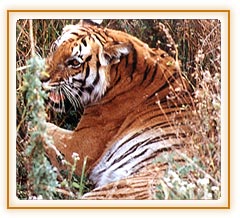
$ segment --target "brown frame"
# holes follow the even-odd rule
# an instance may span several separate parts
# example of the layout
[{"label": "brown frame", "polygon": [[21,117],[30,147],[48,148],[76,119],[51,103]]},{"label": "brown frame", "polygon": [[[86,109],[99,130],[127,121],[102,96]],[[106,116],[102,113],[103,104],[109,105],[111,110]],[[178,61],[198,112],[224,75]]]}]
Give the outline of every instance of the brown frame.
[{"label": "brown frame", "polygon": [[[231,201],[230,192],[230,159],[230,10],[7,10],[7,82],[7,116],[7,173],[6,177],[7,187],[7,195],[6,199],[7,205],[7,209],[230,209],[230,199]],[[83,12],[81,13],[88,12],[100,12],[105,13],[110,12],[114,12],[118,13],[123,12],[128,12],[132,13],[139,12],[165,12],[163,13],[170,12],[208,12],[216,12],[227,13],[228,21],[227,20],[228,31],[227,29],[228,35],[227,34],[228,40],[227,48],[228,56],[227,65],[228,71],[228,81],[227,85],[228,97],[228,114],[227,118],[228,126],[227,138],[228,142],[228,155],[227,159],[228,165],[227,170],[228,172],[227,205],[223,206],[215,206],[217,207],[212,206],[208,207],[190,206],[182,206],[184,207],[179,206],[173,207],[175,206],[168,206],[158,207],[154,206],[136,207],[131,207],[133,206],[128,207],[124,206],[125,207],[119,206],[120,207],[112,206],[114,207],[108,206],[93,206],[95,207],[88,206],[80,207],[82,206],[75,207],[77,206],[51,206],[47,207],[39,206],[11,206],[10,197],[10,166],[9,168],[10,162],[10,121],[9,123],[10,117],[10,79],[10,49],[9,51],[10,43],[10,14],[16,12],[24,13],[33,12],[42,12],[40,13],[49,12],[53,13],[58,12]]]}]

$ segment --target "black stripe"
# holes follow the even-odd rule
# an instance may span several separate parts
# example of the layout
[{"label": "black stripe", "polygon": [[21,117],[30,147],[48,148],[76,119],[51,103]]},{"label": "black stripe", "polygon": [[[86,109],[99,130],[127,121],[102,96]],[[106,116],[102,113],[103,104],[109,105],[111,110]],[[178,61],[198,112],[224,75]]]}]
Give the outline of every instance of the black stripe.
[{"label": "black stripe", "polygon": [[114,151],[116,152],[118,150],[124,145],[129,142],[143,133],[143,131],[139,132],[136,133],[125,141],[118,147],[119,148]]},{"label": "black stripe", "polygon": [[96,65],[97,71],[98,73],[101,66],[100,61],[97,61]]},{"label": "black stripe", "polygon": [[79,44],[79,51],[81,54],[82,49],[81,44]]},{"label": "black stripe", "polygon": [[76,80],[78,81],[83,84],[81,85],[84,86],[85,86],[86,82],[85,78],[84,80]]},{"label": "black stripe", "polygon": [[150,82],[150,84],[153,82],[157,73],[158,68],[158,64],[156,64],[154,68],[154,69]]},{"label": "black stripe", "polygon": [[[78,56],[82,61],[83,59],[83,55],[79,54]],[[77,52],[76,51],[76,53],[77,53]]]},{"label": "black stripe", "polygon": [[[106,34],[105,32],[98,32],[97,34],[101,36],[104,41],[105,42],[106,42],[106,38],[109,38]],[[104,34],[104,35],[103,36],[103,34]]]},{"label": "black stripe", "polygon": [[125,64],[125,68],[129,67],[128,66],[128,61],[129,55],[128,55],[126,56],[125,57],[126,61]]},{"label": "black stripe", "polygon": [[140,143],[138,143],[131,147],[131,149],[130,149],[120,156],[121,157],[115,158],[115,159],[111,165],[113,165],[119,162],[128,156],[130,155],[128,154],[131,154],[135,152],[138,148],[140,144],[142,144],[142,142]]},{"label": "black stripe", "polygon": [[94,35],[101,44],[103,47],[104,45],[102,41],[98,36],[99,35],[95,34]]},{"label": "black stripe", "polygon": [[70,34],[77,36],[79,36],[79,34],[75,32],[71,32]]},{"label": "black stripe", "polygon": [[86,91],[90,96],[94,88],[93,86],[88,86],[90,87],[83,88],[83,92],[85,92]]},{"label": "black stripe", "polygon": [[111,70],[115,72],[115,73],[114,77],[112,81],[115,81],[111,87],[110,89],[113,89],[111,88],[115,87],[116,84],[117,86],[117,82],[118,84],[121,80],[121,73],[120,75],[118,71],[119,67],[119,64],[115,65],[111,68],[114,70]]},{"label": "black stripe", "polygon": [[109,161],[116,152],[125,144],[133,139],[141,134],[142,133],[136,133],[126,141],[119,146],[118,146],[116,150],[113,151],[111,155],[110,155],[106,161]]},{"label": "black stripe", "polygon": [[147,65],[144,71],[144,74],[143,79],[141,83],[142,84],[146,79],[151,69],[151,66]]},{"label": "black stripe", "polygon": [[132,67],[132,72],[131,70],[130,75],[130,76],[132,82],[134,72],[135,72],[137,64],[137,58],[138,60],[137,53],[137,52],[133,45],[132,46],[132,56],[133,60]]},{"label": "black stripe", "polygon": [[[159,96],[161,96],[161,91],[169,87],[169,83],[173,83],[179,76],[179,74],[180,73],[176,72],[170,77],[169,78],[159,89],[158,89],[151,95],[146,99],[148,100],[155,96],[156,93],[159,93]],[[167,69],[163,72],[165,73],[167,70]]]},{"label": "black stripe", "polygon": [[161,92],[160,94],[159,91],[160,92],[168,87],[169,87],[169,82],[167,81],[163,84],[165,85],[163,85],[152,94],[153,95],[148,96],[147,100],[148,100],[155,96],[156,93],[159,93],[160,96],[161,96]]},{"label": "black stripe", "polygon": [[[174,133],[167,133],[169,134],[162,135],[160,136],[160,140],[158,141],[164,141],[170,138],[172,139],[173,138],[177,138],[176,134]],[[178,135],[183,135],[184,137],[184,133],[178,133]]]},{"label": "black stripe", "polygon": [[87,43],[85,38],[81,40],[83,41],[82,42],[85,47],[87,46]]},{"label": "black stripe", "polygon": [[148,150],[148,148],[142,151],[142,152],[135,156],[133,157],[137,159],[139,157],[143,156]]},{"label": "black stripe", "polygon": [[84,90],[83,86],[87,85],[86,84],[86,81],[89,76],[90,70],[89,66],[86,62],[87,66],[85,72],[85,76],[84,80],[80,80],[82,83],[82,87],[80,89],[83,93]]},{"label": "black stripe", "polygon": [[[124,167],[124,165],[126,165],[131,162],[133,161],[130,159],[128,159],[128,160],[119,166],[118,167],[118,168],[114,170],[120,169]],[[140,157],[141,156],[145,154],[143,153],[146,153],[148,149],[143,150],[140,154],[139,154],[133,157],[134,158]],[[137,162],[136,165],[138,164]]]},{"label": "black stripe", "polygon": [[84,81],[81,79],[72,78],[73,83],[78,83],[83,84]]},{"label": "black stripe", "polygon": [[84,72],[86,72],[84,81],[85,79],[85,82],[88,77],[89,77],[90,69],[89,65],[87,63],[86,71]]},{"label": "black stripe", "polygon": [[97,70],[96,76],[94,80],[92,85],[95,86],[96,86],[100,79],[100,76],[98,71]]},{"label": "black stripe", "polygon": [[121,80],[121,75],[118,75],[118,77],[115,81],[113,85],[113,87],[117,85]]},{"label": "black stripe", "polygon": [[85,60],[85,62],[89,62],[92,58],[92,55],[89,55]]}]

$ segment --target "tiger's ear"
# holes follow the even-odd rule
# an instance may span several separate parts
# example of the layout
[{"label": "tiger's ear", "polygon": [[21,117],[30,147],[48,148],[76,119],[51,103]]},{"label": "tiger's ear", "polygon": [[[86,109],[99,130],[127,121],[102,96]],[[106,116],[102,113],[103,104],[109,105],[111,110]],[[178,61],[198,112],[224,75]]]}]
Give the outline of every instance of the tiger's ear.
[{"label": "tiger's ear", "polygon": [[112,42],[110,43],[106,43],[103,48],[103,50],[100,55],[100,62],[102,66],[106,66],[110,64],[115,64],[119,62],[121,57],[129,54],[132,48],[132,45],[129,43],[116,42]]},{"label": "tiger's ear", "polygon": [[94,26],[100,26],[100,24],[104,21],[101,19],[81,19],[78,24],[83,27]]}]

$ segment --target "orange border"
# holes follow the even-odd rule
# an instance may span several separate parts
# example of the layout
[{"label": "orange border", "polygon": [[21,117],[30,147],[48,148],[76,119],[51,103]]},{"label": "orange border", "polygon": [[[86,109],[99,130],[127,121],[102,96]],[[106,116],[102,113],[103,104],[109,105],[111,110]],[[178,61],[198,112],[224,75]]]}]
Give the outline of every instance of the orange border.
[{"label": "orange border", "polygon": [[[231,198],[230,193],[231,190],[230,185],[230,175],[231,177],[230,168],[230,44],[230,10],[226,10],[221,10],[7,10],[7,209],[230,209],[230,202]],[[130,13],[137,12],[223,12],[227,13],[228,17],[228,60],[228,89],[227,87],[228,93],[228,192],[228,196],[227,200],[228,200],[227,206],[218,207],[218,206],[203,207],[197,206],[182,206],[184,207],[178,206],[177,207],[171,206],[165,206],[161,207],[157,206],[136,207],[130,206],[132,207],[120,206],[118,207],[114,206],[110,207],[94,206],[95,207],[87,206],[82,207],[68,206],[64,207],[58,206],[52,206],[48,207],[40,206],[10,206],[10,200],[9,193],[10,193],[9,189],[10,175],[9,171],[10,151],[9,139],[10,137],[10,131],[9,127],[10,127],[9,121],[10,117],[9,116],[10,102],[9,98],[10,96],[9,91],[10,81],[9,77],[10,71],[10,54],[9,50],[10,42],[10,35],[9,20],[11,12],[53,12],[51,13],[60,12],[132,12]]]}]

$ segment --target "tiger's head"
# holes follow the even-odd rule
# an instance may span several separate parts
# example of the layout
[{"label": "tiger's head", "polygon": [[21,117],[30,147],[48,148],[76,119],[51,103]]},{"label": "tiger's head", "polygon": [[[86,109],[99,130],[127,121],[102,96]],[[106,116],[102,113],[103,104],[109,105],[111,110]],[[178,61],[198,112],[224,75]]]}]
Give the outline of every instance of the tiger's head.
[{"label": "tiger's head", "polygon": [[46,71],[49,75],[42,79],[44,89],[49,92],[49,105],[56,111],[61,112],[65,112],[65,104],[67,100],[75,109],[82,108],[87,105],[100,99],[104,94],[109,84],[109,73],[111,66],[120,62],[121,57],[128,55],[131,50],[131,43],[115,41],[110,39],[106,40],[106,36],[104,30],[98,30],[98,28],[93,26],[88,28],[78,25],[69,25],[64,28],[61,36],[52,44],[49,55],[46,60]]}]

